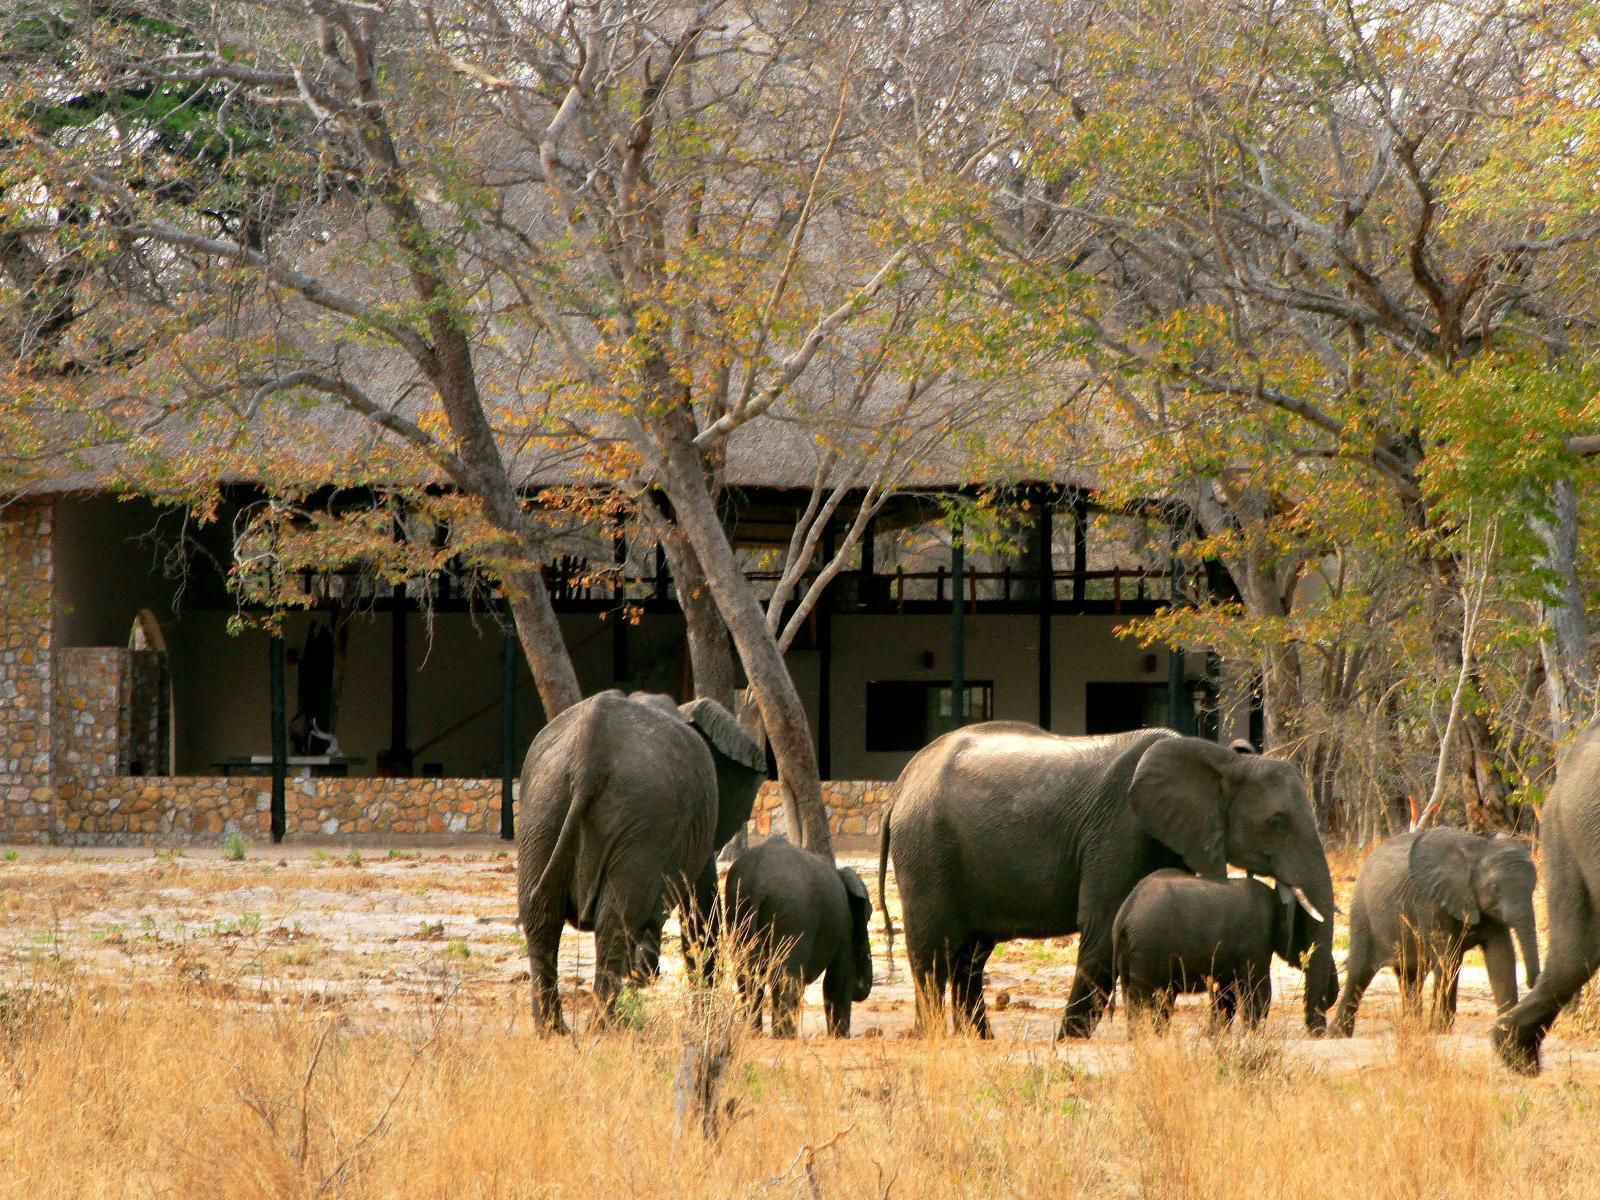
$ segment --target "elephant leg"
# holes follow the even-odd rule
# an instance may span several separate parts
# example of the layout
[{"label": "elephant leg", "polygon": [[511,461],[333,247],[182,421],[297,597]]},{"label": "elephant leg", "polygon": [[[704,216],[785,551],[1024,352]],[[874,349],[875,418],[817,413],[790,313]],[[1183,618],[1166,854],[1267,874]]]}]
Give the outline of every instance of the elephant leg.
[{"label": "elephant leg", "polygon": [[635,950],[630,982],[637,986],[644,986],[659,976],[659,967],[662,933],[666,915],[662,913],[646,922],[632,937]]},{"label": "elephant leg", "polygon": [[1407,1021],[1420,1022],[1423,1017],[1423,990],[1426,974],[1426,965],[1415,958],[1406,958],[1396,963],[1395,968],[1400,993],[1402,1014]]},{"label": "elephant leg", "polygon": [[1206,1031],[1207,1037],[1216,1037],[1225,1032],[1234,1019],[1237,1008],[1237,998],[1234,984],[1229,984],[1211,987],[1209,1010]]},{"label": "elephant leg", "polygon": [[543,1031],[561,1034],[569,1032],[563,1019],[558,980],[559,945],[565,923],[558,919],[539,918],[530,925],[525,923],[532,990],[532,1008],[535,1024]]},{"label": "elephant leg", "polygon": [[1516,959],[1510,931],[1498,927],[1485,935],[1482,946],[1485,964],[1496,1006],[1497,1014],[1503,1015],[1515,1005],[1517,1000]]},{"label": "elephant leg", "polygon": [[1114,984],[1112,945],[1109,922],[1090,921],[1082,926],[1079,938],[1077,966],[1058,1034],[1058,1039],[1089,1037],[1103,1014]]},{"label": "elephant leg", "polygon": [[917,1034],[924,1036],[942,1032],[944,1027],[943,1011],[944,993],[950,977],[950,959],[948,947],[942,943],[932,946],[920,943],[912,943],[908,938],[907,951],[915,994],[916,1015],[914,1028]]},{"label": "elephant leg", "polygon": [[958,1031],[969,1031],[984,1039],[992,1036],[987,1018],[983,989],[984,969],[995,944],[992,939],[974,937],[968,940],[953,957],[951,972],[952,1005]]},{"label": "elephant leg", "polygon": [[689,889],[685,891],[680,905],[681,937],[686,970],[690,977],[707,986],[716,981],[716,956],[724,921],[724,916],[718,892],[715,860],[709,858]]},{"label": "elephant leg", "polygon": [[1460,945],[1451,945],[1440,954],[1435,964],[1433,1002],[1430,1018],[1432,1028],[1440,1032],[1446,1032],[1453,1026],[1458,1000],[1459,977],[1463,953]]},{"label": "elephant leg", "polygon": [[604,907],[596,922],[595,937],[595,992],[601,1021],[608,1023],[615,1017],[617,997],[623,985],[633,974],[635,950],[630,931],[614,910]]},{"label": "elephant leg", "polygon": [[795,1038],[798,1032],[798,1015],[804,991],[803,977],[797,972],[783,969],[774,974],[771,985],[773,1013],[772,1020],[772,1036],[780,1038]]},{"label": "elephant leg", "polygon": [[1272,993],[1270,970],[1266,967],[1258,972],[1253,973],[1242,986],[1241,1007],[1242,1019],[1246,1026],[1253,1029],[1259,1027],[1266,1019],[1270,1012]]},{"label": "elephant leg", "polygon": [[1490,1037],[1503,1062],[1514,1070],[1535,1075],[1540,1068],[1540,1049],[1543,1039],[1562,1008],[1575,997],[1600,966],[1600,939],[1596,935],[1596,920],[1591,896],[1561,830],[1546,835],[1545,846],[1546,907],[1550,925],[1550,942],[1539,978],[1519,1003],[1497,1021]]},{"label": "elephant leg", "polygon": [[1367,927],[1363,913],[1357,911],[1352,914],[1351,925],[1350,952],[1345,967],[1345,980],[1336,1005],[1334,1017],[1328,1029],[1331,1036],[1347,1038],[1352,1036],[1355,1018],[1363,996],[1377,970],[1371,932]]},{"label": "elephant leg", "polygon": [[848,964],[829,969],[824,978],[824,1003],[828,1034],[832,1037],[845,1038],[850,1037],[853,982],[853,969]]},{"label": "elephant leg", "polygon": [[741,1004],[751,1031],[758,1034],[763,1030],[763,1009],[765,1001],[766,989],[757,975],[748,970],[740,970],[738,977],[738,985]]}]

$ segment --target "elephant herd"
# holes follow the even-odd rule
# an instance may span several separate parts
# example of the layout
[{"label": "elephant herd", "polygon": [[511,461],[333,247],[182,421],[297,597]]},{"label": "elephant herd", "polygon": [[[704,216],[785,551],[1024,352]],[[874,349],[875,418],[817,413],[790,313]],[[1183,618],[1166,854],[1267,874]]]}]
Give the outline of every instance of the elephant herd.
[{"label": "elephant herd", "polygon": [[[1349,1036],[1363,992],[1379,968],[1394,968],[1406,1010],[1420,1014],[1423,979],[1434,974],[1434,1020],[1447,1025],[1454,1013],[1462,952],[1482,948],[1499,1014],[1491,1038],[1507,1066],[1537,1072],[1540,1043],[1555,1017],[1600,966],[1600,725],[1565,753],[1542,817],[1550,944],[1542,971],[1533,918],[1534,862],[1517,841],[1440,828],[1400,836],[1370,855],[1359,876],[1349,912],[1350,944],[1342,990],[1334,957],[1334,893],[1328,863],[1298,771],[1287,763],[1160,729],[1091,738],[1054,735],[1024,723],[993,722],[954,730],[923,748],[902,771],[880,838],[879,905],[891,861],[899,886],[920,1031],[942,1027],[946,992],[958,1027],[985,1037],[984,966],[999,941],[1079,934],[1077,965],[1058,1035],[1088,1037],[1120,983],[1125,1004],[1164,1025],[1177,992],[1210,992],[1213,1022],[1259,1022],[1270,1003],[1270,961],[1274,954],[1305,972],[1305,1023],[1312,1032]],[[747,1011],[757,1026],[769,991],[774,1034],[792,1034],[803,986],[821,976],[829,1033],[848,1035],[851,1005],[871,992],[870,899],[856,874],[779,840],[748,850],[729,868],[724,898],[717,897],[715,854],[746,823],[765,768],[761,751],[726,710],[706,699],[678,707],[666,697],[608,691],[566,710],[535,738],[523,771],[518,839],[519,915],[528,944],[536,1021],[550,1030],[563,1029],[555,959],[564,924],[596,932],[596,996],[608,1014],[624,981],[656,973],[666,910],[680,908],[689,970],[706,974],[726,919],[750,949],[735,966]],[[1515,938],[1531,990],[1517,1003]]]}]

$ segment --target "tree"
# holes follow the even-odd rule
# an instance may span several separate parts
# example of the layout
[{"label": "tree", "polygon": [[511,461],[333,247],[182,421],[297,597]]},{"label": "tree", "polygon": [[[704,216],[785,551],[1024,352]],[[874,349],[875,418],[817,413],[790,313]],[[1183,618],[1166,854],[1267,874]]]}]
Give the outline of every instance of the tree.
[{"label": "tree", "polygon": [[[1405,548],[1423,585],[1440,677],[1453,677],[1461,649],[1449,599],[1458,593],[1449,542],[1470,497],[1439,488],[1472,402],[1460,385],[1466,371],[1522,376],[1532,354],[1561,371],[1581,361],[1595,322],[1591,294],[1579,285],[1600,235],[1591,203],[1574,193],[1562,209],[1513,212],[1469,203],[1493,164],[1541,124],[1540,107],[1559,97],[1563,114],[1591,110],[1581,6],[1554,6],[1534,22],[1510,4],[1471,9],[1444,1],[1407,6],[1084,6],[1068,34],[1077,50],[1059,72],[1057,120],[1035,131],[1019,194],[1042,215],[1045,233],[1025,249],[1038,261],[1069,265],[1087,285],[1078,313],[1095,334],[1097,364],[1174,440],[1221,424],[1231,436],[1202,455],[1195,496],[1200,527],[1218,553],[1322,524],[1305,506],[1327,508],[1319,487],[1366,482],[1369,529]],[[1282,621],[1298,569],[1327,545],[1303,539],[1276,560],[1230,562],[1252,619]],[[1469,783],[1488,820],[1503,820],[1505,794],[1490,717],[1478,686],[1461,719]],[[1285,630],[1265,664],[1269,695],[1292,693],[1297,665]],[[1543,177],[1565,177],[1566,145],[1546,135],[1543,161],[1518,161]],[[1540,491],[1514,487],[1524,519],[1542,508]],[[1546,449],[1559,458],[1583,425],[1569,425]],[[1116,436],[1148,438],[1148,426],[1121,425]],[[1277,447],[1276,469],[1265,469],[1257,448]],[[1570,611],[1570,586],[1550,597]]]}]

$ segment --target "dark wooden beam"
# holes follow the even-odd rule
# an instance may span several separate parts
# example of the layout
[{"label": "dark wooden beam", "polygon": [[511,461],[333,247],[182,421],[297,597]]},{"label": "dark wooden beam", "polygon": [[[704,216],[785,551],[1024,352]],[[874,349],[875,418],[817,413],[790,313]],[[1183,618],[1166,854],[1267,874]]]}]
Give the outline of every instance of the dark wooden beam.
[{"label": "dark wooden beam", "polygon": [[[832,618],[831,587],[818,598],[815,610],[819,676],[816,737],[819,776],[825,780],[831,778],[831,750]],[[831,562],[836,551],[835,530],[831,523],[825,529],[822,541],[822,560],[824,564]]]},{"label": "dark wooden beam", "polygon": [[391,702],[389,747],[385,756],[385,773],[399,777],[409,776],[411,772],[411,751],[409,743],[409,651],[407,617],[410,605],[407,597],[404,583],[396,583],[393,589],[391,613]]},{"label": "dark wooden beam", "polygon": [[501,723],[501,769],[500,836],[507,841],[514,837],[513,784],[516,774],[516,692],[517,666],[521,648],[512,624],[508,622],[502,636]]},{"label": "dark wooden beam", "polygon": [[1046,493],[1039,497],[1038,536],[1038,712],[1037,721],[1041,728],[1050,730],[1052,718],[1052,658],[1053,560],[1053,497]]},{"label": "dark wooden beam", "polygon": [[285,648],[282,633],[275,633],[270,639],[269,649],[271,782],[270,821],[271,841],[279,844],[286,834],[286,807],[287,737],[285,718],[286,701],[285,686]]}]

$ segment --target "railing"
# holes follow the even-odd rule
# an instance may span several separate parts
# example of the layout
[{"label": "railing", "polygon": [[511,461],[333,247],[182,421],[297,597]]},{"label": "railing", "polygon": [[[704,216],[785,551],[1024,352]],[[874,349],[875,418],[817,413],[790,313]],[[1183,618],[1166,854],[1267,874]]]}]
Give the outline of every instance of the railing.
[{"label": "railing", "polygon": [[[1149,568],[1115,566],[1108,569],[1054,571],[1045,576],[1030,570],[963,571],[967,602],[975,608],[980,602],[1037,603],[1040,584],[1048,581],[1053,601],[1109,603],[1116,612],[1125,601],[1144,603],[1169,599],[1170,581],[1167,572]],[[554,600],[637,602],[668,599],[670,580],[667,576],[618,575],[572,562],[547,565],[544,572]],[[866,576],[857,571],[843,571],[834,580],[834,588],[854,589],[867,607],[873,607],[873,595],[884,597],[877,607],[888,603],[901,612],[908,602],[947,603],[952,596],[951,569],[942,565],[933,570],[909,571],[903,569]],[[745,573],[761,598],[768,598],[783,574],[776,570],[753,570]],[[815,580],[817,572],[808,570],[802,578],[800,591]]]}]

